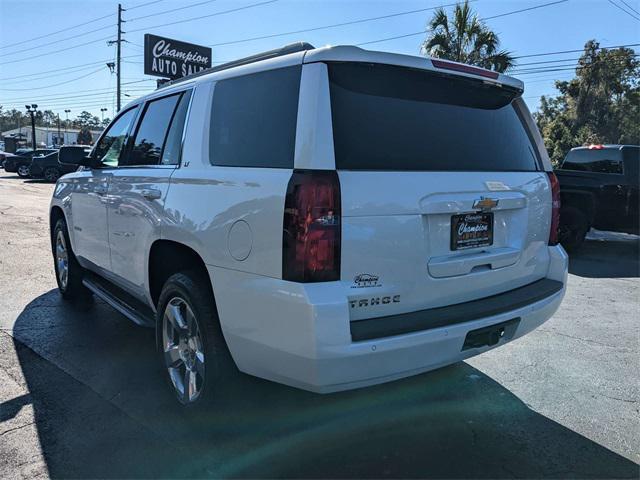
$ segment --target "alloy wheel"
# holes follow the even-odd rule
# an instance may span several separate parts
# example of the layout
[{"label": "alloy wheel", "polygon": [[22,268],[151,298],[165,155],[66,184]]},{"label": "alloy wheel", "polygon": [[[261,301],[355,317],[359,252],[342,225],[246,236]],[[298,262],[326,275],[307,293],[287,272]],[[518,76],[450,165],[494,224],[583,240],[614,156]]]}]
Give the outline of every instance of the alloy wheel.
[{"label": "alloy wheel", "polygon": [[50,182],[55,182],[59,178],[59,174],[57,170],[54,168],[50,168],[45,170],[44,175],[45,180],[49,181]]},{"label": "alloy wheel", "polygon": [[58,278],[62,289],[65,290],[68,284],[69,275],[68,252],[63,231],[59,230],[56,237],[56,259],[58,274]]},{"label": "alloy wheel", "polygon": [[163,351],[165,364],[173,387],[180,401],[185,404],[194,403],[200,396],[204,387],[205,371],[205,358],[202,337],[195,315],[185,300],[179,297],[174,297],[167,303],[163,315]]},{"label": "alloy wheel", "polygon": [[18,172],[20,176],[26,177],[29,176],[30,172],[30,167],[25,165],[20,165],[18,168]]}]

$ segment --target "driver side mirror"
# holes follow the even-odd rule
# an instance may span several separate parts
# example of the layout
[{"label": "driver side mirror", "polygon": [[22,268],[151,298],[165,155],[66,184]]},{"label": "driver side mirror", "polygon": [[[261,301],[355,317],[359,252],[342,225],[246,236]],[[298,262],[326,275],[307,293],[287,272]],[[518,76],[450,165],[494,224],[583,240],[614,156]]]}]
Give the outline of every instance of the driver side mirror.
[{"label": "driver side mirror", "polygon": [[58,160],[61,164],[83,166],[88,166],[90,167],[94,164],[93,159],[90,155],[90,151],[84,147],[72,146],[64,146],[60,148],[58,155]]}]

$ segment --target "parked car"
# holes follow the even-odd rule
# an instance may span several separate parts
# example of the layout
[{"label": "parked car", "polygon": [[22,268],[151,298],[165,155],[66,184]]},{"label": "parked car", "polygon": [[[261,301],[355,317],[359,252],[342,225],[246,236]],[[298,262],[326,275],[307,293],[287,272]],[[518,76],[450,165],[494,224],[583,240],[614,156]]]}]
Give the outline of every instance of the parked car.
[{"label": "parked car", "polygon": [[47,149],[40,149],[36,150],[31,150],[25,151],[17,150],[18,155],[6,159],[4,165],[5,172],[18,173],[19,177],[25,178],[30,176],[30,168],[32,159],[34,156],[45,155],[55,152],[57,150]]},{"label": "parked car", "polygon": [[7,152],[0,152],[0,167],[4,168],[4,164],[6,159],[10,157],[14,157],[15,155],[15,154]]},{"label": "parked car", "polygon": [[[55,182],[60,176],[77,170],[77,165],[61,164],[58,160],[59,153],[57,150],[45,156],[34,156],[30,166],[30,176],[33,178],[43,178],[48,181]],[[68,148],[75,149],[77,155],[81,158],[86,156],[91,150],[86,147],[77,146]]]},{"label": "parked car", "polygon": [[89,158],[69,160],[63,147],[59,160],[86,167],[59,179],[52,198],[50,216],[52,250],[59,289],[64,299],[79,300],[93,293],[135,322],[155,328],[160,360],[172,391],[184,405],[201,405],[227,387],[226,375],[236,370],[311,391],[326,393],[385,382],[457,362],[520,337],[542,324],[556,311],[565,293],[568,257],[557,241],[559,187],[539,133],[522,97],[523,83],[509,76],[448,61],[368,51],[346,46],[315,49],[307,44],[296,44],[206,71],[169,84],[125,107],[100,137]]},{"label": "parked car", "polygon": [[561,188],[561,199],[560,234],[562,244],[569,250],[578,248],[583,242],[587,233],[592,227],[601,230],[639,234],[639,182],[640,146],[624,145],[590,145],[592,146],[572,148],[556,172]]}]

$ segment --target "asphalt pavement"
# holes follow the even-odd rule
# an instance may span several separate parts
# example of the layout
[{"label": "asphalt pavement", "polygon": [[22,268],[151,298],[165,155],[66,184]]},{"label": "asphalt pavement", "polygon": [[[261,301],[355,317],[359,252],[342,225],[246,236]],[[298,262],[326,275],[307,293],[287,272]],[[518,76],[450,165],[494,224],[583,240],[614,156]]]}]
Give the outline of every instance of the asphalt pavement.
[{"label": "asphalt pavement", "polygon": [[206,411],[182,411],[169,394],[155,360],[153,331],[135,326],[102,302],[76,307],[63,302],[56,290],[48,234],[48,204],[54,186],[0,172],[0,478],[148,478],[206,477],[263,478],[570,478],[638,478],[640,457],[640,266],[638,237],[592,232],[582,251],[572,257],[567,298],[555,316],[533,333],[507,345],[461,363],[404,380],[350,392],[320,396],[243,375],[226,387],[218,402]]}]

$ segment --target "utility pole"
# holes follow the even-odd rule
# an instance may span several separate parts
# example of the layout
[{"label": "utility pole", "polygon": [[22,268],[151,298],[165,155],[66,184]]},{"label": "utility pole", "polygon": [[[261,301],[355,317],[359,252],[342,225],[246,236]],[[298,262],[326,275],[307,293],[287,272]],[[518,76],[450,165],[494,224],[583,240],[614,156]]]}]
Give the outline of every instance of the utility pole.
[{"label": "utility pole", "polygon": [[37,110],[37,104],[33,104],[31,105],[25,105],[26,110],[30,114],[32,127],[32,147],[35,152],[36,149],[36,139],[35,118],[35,114]]},{"label": "utility pole", "polygon": [[[123,31],[122,30],[122,23],[126,22],[122,18],[122,12],[127,11],[123,9],[121,4],[119,2],[118,7],[118,15],[117,30],[117,40],[107,42],[108,45],[112,45],[115,43],[117,47],[116,60],[117,91],[116,98],[117,111],[119,111],[121,107],[121,45],[124,40],[122,38]],[[111,68],[110,64],[106,65]]]},{"label": "utility pole", "polygon": [[56,143],[59,145],[63,145],[64,144],[64,140],[61,144],[60,139],[61,132],[60,121],[60,117],[58,112],[57,117],[57,134],[58,134]]},{"label": "utility pole", "polygon": [[65,125],[65,138],[63,143],[67,144],[67,140],[68,134],[67,135],[68,128],[68,114],[72,111],[69,109],[65,109],[66,118]]}]

